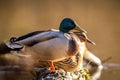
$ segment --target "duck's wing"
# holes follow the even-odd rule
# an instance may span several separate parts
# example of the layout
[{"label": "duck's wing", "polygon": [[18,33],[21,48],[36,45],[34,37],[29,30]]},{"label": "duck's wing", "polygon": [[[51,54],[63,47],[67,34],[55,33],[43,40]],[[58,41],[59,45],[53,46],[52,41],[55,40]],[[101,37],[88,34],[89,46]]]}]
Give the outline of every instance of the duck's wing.
[{"label": "duck's wing", "polygon": [[30,37],[34,36],[43,32],[47,32],[45,31],[34,31],[36,32],[32,32],[25,35],[21,36],[15,39],[17,40],[14,41],[18,41],[26,39]]},{"label": "duck's wing", "polygon": [[8,46],[13,49],[18,48],[20,48],[24,46],[32,46],[40,42],[46,41],[52,39],[57,38],[55,37],[59,37],[55,34],[59,32],[58,31],[50,30],[46,30],[48,31],[37,31],[29,33],[25,35],[21,36],[17,38],[13,38],[13,41],[11,38],[10,41],[11,42],[7,43],[7,47]]}]

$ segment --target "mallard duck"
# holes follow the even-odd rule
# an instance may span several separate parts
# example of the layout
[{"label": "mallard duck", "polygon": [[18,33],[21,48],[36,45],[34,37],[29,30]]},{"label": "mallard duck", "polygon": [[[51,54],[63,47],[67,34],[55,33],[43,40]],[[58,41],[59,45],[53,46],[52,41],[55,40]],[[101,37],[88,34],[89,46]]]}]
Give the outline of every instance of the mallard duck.
[{"label": "mallard duck", "polygon": [[[88,36],[84,33],[81,34],[80,32],[74,32],[73,31],[74,35],[78,36],[80,43],[79,42],[80,48],[80,49],[78,53],[76,53],[76,55],[71,56],[59,61],[55,62],[54,61],[54,66],[55,64],[56,68],[61,68],[68,72],[72,72],[76,70],[78,68],[82,68],[83,64],[83,57],[86,57],[88,55],[85,55],[88,50],[86,46],[86,44],[87,42],[92,44],[95,45],[95,43],[87,37]],[[48,65],[49,63],[45,61],[39,61],[38,65],[39,64],[38,66],[40,67],[44,67]],[[89,54],[88,57],[90,57]]]},{"label": "mallard duck", "polygon": [[[80,41],[79,38],[73,33],[69,31],[74,30],[76,30],[80,32],[82,35],[82,33],[86,33],[87,32],[83,29],[78,25],[77,25],[75,21],[69,18],[64,18],[60,24],[59,30],[53,30],[37,31],[33,32],[22,36],[17,38],[14,38],[14,37],[10,39],[10,41],[4,44],[3,44],[6,49],[6,52],[17,51],[18,51],[18,54],[20,50],[21,52],[21,49],[25,48],[24,52],[27,53],[27,51],[30,52],[31,56],[39,60],[40,61],[48,61],[50,63],[50,67],[51,71],[55,71],[55,69],[53,63],[54,62],[60,61],[64,59],[75,55],[79,52],[80,48],[80,44],[79,46]],[[5,53],[4,50],[0,50],[1,52]]]}]

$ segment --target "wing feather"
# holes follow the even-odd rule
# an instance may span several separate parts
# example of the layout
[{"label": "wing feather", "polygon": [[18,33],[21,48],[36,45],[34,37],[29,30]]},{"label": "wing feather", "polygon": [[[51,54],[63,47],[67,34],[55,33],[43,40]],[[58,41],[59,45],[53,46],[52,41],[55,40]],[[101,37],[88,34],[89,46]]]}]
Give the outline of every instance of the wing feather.
[{"label": "wing feather", "polygon": [[58,34],[58,32],[50,30],[46,30],[48,31],[41,31],[33,32],[23,36],[19,37],[15,40],[15,43],[22,44],[28,46],[32,46],[40,42],[46,41],[52,39],[57,38],[55,37],[59,37],[55,34]]}]

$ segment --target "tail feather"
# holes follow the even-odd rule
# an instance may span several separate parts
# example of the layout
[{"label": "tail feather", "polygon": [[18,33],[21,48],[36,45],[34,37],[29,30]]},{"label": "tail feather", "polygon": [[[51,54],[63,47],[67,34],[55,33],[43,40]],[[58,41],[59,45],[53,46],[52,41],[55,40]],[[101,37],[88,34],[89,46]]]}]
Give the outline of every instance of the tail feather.
[{"label": "tail feather", "polygon": [[4,54],[9,53],[12,49],[7,46],[3,41],[1,44],[0,42],[0,54]]}]

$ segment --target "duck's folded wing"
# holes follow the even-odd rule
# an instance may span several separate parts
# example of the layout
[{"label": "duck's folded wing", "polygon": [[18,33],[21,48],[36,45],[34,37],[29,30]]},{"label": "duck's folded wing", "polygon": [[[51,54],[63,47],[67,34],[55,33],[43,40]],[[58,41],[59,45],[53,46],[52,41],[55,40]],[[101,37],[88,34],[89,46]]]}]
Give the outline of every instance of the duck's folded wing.
[{"label": "duck's folded wing", "polygon": [[49,31],[41,31],[33,32],[23,36],[19,37],[15,40],[15,43],[24,45],[28,46],[32,46],[40,42],[46,41],[57,37],[58,36],[54,33],[57,33],[51,30],[47,30]]}]

